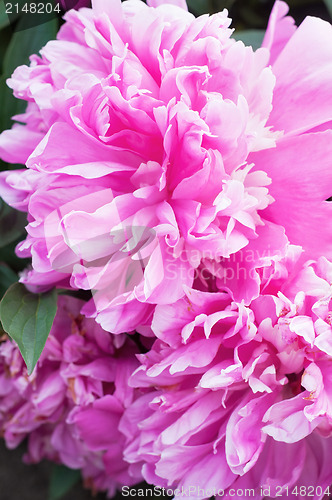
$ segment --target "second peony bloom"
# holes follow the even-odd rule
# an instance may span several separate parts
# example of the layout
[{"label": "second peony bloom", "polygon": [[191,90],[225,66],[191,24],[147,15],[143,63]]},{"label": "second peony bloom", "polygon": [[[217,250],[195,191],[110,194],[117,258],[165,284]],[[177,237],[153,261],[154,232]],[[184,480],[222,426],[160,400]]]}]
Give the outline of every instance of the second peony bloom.
[{"label": "second peony bloom", "polygon": [[28,102],[26,113],[14,118],[20,122],[0,135],[0,158],[10,162],[26,164],[26,169],[0,173],[0,194],[11,206],[28,213],[27,237],[17,248],[18,255],[32,258],[32,267],[23,274],[21,281],[34,291],[43,291],[55,286],[91,290],[94,298],[82,309],[85,315],[96,318],[103,328],[116,333],[136,330],[151,336],[151,321],[156,304],[172,304],[183,297],[185,286],[207,291],[230,291],[235,300],[248,303],[259,295],[262,268],[277,264],[285,256],[288,243],[303,245],[305,259],[332,255],[332,205],[325,201],[331,194],[332,120],[332,95],[330,91],[332,47],[332,31],[329,23],[308,17],[298,29],[286,14],[288,9],[284,2],[276,1],[262,47],[256,51],[233,39],[227,12],[196,18],[187,11],[183,1],[150,1],[148,6],[138,0],[95,0],[93,8],[69,12],[56,40],[48,43],[41,51],[41,56],[32,56],[30,65],[17,68],[8,83],[13,88],[15,96]]}]

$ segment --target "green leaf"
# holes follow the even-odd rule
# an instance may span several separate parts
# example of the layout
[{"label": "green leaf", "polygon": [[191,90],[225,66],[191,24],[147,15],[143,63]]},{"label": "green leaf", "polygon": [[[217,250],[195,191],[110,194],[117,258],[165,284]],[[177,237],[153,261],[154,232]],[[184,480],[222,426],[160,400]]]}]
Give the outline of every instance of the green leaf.
[{"label": "green leaf", "polygon": [[5,1],[5,0],[4,1],[0,1],[0,30],[6,27],[10,24],[9,16],[6,14]]},{"label": "green leaf", "polygon": [[0,299],[4,295],[8,288],[14,283],[18,281],[18,277],[17,274],[4,263],[0,263]]},{"label": "green leaf", "polygon": [[255,50],[261,46],[264,37],[265,31],[263,30],[245,30],[241,31],[237,31],[233,36],[236,40],[240,40],[246,45],[250,45]]},{"label": "green leaf", "polygon": [[332,0],[324,0],[326,6],[329,12],[331,17],[332,17]]},{"label": "green leaf", "polygon": [[6,82],[7,76],[2,76],[0,79],[0,107],[1,111],[0,116],[0,132],[11,127],[13,124],[11,117],[24,112],[27,104],[26,102],[21,100],[14,97],[11,89],[7,86]]},{"label": "green leaf", "polygon": [[[2,74],[3,68],[3,62],[6,51],[7,48],[10,42],[10,40],[12,36],[12,30],[11,26],[1,30],[0,33],[0,74]],[[0,1],[0,6],[1,4],[1,0]]]},{"label": "green leaf", "polygon": [[49,488],[49,493],[48,500],[57,500],[61,498],[79,481],[80,481],[81,475],[79,470],[70,469],[62,465],[55,465],[52,472]]},{"label": "green leaf", "polygon": [[16,240],[25,233],[25,226],[27,225],[27,221],[26,214],[18,211],[6,205],[4,201],[0,199],[0,248],[1,248]]},{"label": "green leaf", "polygon": [[0,317],[4,331],[17,343],[27,367],[28,373],[31,374],[41,354],[53,323],[57,308],[57,292],[54,290],[45,294],[34,294],[28,291],[22,283],[15,283],[6,292],[0,303]]},{"label": "green leaf", "polygon": [[187,3],[190,10],[197,16],[209,12],[209,7],[210,7],[206,0],[187,0]]},{"label": "green leaf", "polygon": [[[0,30],[8,26],[12,23],[18,18],[20,14],[18,13],[17,12],[15,8],[14,7],[14,11],[12,7],[12,14],[9,16],[6,12],[6,5],[7,1],[5,0],[0,1]],[[20,0],[15,0],[15,3],[21,4],[24,3]],[[11,5],[13,5],[13,1]]]},{"label": "green leaf", "polygon": [[25,64],[29,64],[29,56],[36,53],[50,40],[56,37],[58,26],[58,21],[56,18],[37,26],[29,27],[27,18],[23,15],[19,20],[15,28],[15,31],[11,38],[3,60],[3,74],[0,79],[0,107],[1,111],[0,118],[0,132],[12,126],[11,116],[24,112],[27,102],[14,98],[12,94],[12,90],[8,88],[6,81],[11,75],[16,67]]},{"label": "green leaf", "polygon": [[58,19],[53,19],[46,23],[36,26],[25,28],[27,21],[24,15],[19,21],[16,27],[16,30],[12,37],[5,56],[4,63],[4,73],[9,76],[17,66],[29,63],[29,56],[36,53],[50,40],[56,37],[58,26]]},{"label": "green leaf", "polygon": [[31,259],[25,258],[19,258],[15,253],[16,245],[20,242],[22,238],[18,239],[3,247],[0,247],[0,261],[4,262],[12,269],[17,273],[22,271],[31,263]]}]

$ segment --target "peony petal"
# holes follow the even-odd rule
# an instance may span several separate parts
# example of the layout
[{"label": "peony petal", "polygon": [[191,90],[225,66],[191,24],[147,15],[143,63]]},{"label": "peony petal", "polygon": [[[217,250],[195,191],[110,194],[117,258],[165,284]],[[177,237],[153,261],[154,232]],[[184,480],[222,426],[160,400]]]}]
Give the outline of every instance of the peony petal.
[{"label": "peony petal", "polygon": [[330,24],[318,18],[307,17],[291,38],[273,65],[273,71],[276,77],[276,85],[273,100],[273,109],[267,124],[278,130],[283,130],[287,133],[293,134],[307,131],[332,119],[332,95],[330,91],[330,84],[332,76],[332,28]]},{"label": "peony petal", "polygon": [[268,48],[270,52],[270,64],[273,64],[280,54],[291,37],[292,37],[296,30],[295,21],[290,16],[286,16],[289,10],[287,3],[281,0],[276,0],[270,15],[267,29],[263,40],[262,47]]},{"label": "peony petal", "polygon": [[331,195],[332,177],[332,171],[329,158],[332,153],[332,131],[313,134],[307,134],[297,137],[292,137],[279,141],[276,148],[251,154],[249,158],[255,163],[255,169],[264,170],[273,179],[269,191],[276,201],[264,210],[264,217],[284,227],[286,231],[286,235],[292,244],[298,244],[304,247],[307,259],[324,255],[328,258],[332,259],[332,241],[330,237],[332,229],[332,204],[325,201]]}]

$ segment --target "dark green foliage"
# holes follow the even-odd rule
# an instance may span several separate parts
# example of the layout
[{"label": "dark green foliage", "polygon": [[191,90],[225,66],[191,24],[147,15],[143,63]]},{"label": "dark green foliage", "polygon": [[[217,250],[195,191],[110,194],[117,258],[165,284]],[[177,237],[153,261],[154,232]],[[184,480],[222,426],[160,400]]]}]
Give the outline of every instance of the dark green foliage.
[{"label": "dark green foliage", "polygon": [[7,291],[3,297],[0,306],[0,318],[4,330],[17,344],[27,366],[28,373],[31,374],[41,354],[53,323],[57,308],[57,295],[56,291],[42,294],[34,294],[28,291],[23,284],[14,283]]},{"label": "dark green foliage", "polygon": [[70,469],[62,465],[55,465],[53,469],[50,481],[49,489],[49,493],[48,500],[60,500],[65,494],[69,492],[76,483],[80,480],[81,476],[80,471],[76,470]]},{"label": "dark green foliage", "polygon": [[26,214],[17,211],[13,209],[7,205],[0,199],[0,248],[4,247],[11,243],[21,236],[23,236],[25,231],[24,229],[27,223]]},{"label": "dark green foliage", "polygon": [[0,299],[1,299],[9,287],[16,282],[18,278],[16,273],[6,264],[0,262]]}]

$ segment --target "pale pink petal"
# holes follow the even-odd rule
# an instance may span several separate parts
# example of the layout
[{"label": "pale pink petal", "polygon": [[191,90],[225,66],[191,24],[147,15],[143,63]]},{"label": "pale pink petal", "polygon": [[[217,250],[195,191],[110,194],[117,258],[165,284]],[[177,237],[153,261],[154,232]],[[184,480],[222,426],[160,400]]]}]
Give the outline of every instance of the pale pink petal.
[{"label": "pale pink petal", "polygon": [[295,22],[290,16],[286,16],[289,10],[287,3],[281,0],[276,0],[270,15],[268,26],[263,40],[262,47],[268,48],[270,52],[270,64],[274,64],[275,61],[284,48],[290,38],[292,37],[296,30]]}]

